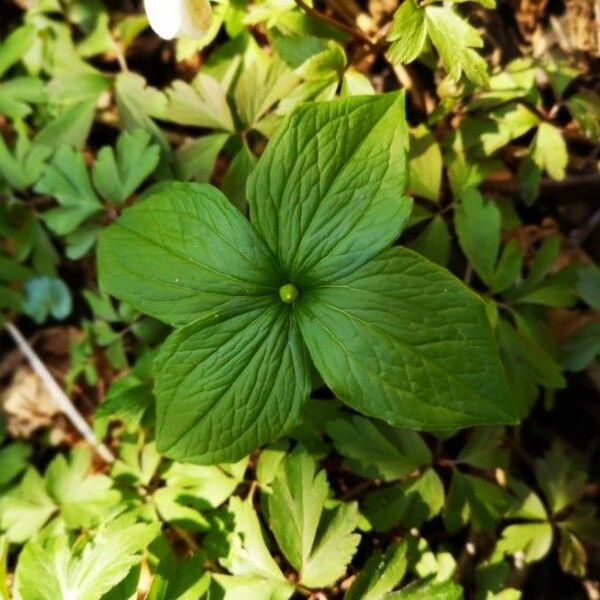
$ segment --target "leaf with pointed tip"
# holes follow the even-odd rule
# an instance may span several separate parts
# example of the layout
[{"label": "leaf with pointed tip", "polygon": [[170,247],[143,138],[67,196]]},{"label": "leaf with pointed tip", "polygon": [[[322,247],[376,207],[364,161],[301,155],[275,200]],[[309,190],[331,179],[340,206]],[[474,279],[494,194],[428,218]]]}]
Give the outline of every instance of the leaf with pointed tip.
[{"label": "leaf with pointed tip", "polygon": [[325,502],[329,493],[329,488],[324,470],[317,473],[317,466],[314,459],[301,447],[286,459],[272,485],[273,492],[268,498],[268,514],[269,524],[286,558],[298,572],[302,583],[310,587],[322,587],[331,585],[344,574],[361,537],[353,533],[358,523],[358,513],[356,503],[341,504],[332,509],[325,510]]},{"label": "leaf with pointed tip", "polygon": [[130,132],[122,132],[117,141],[116,150],[109,146],[102,147],[93,165],[93,179],[96,187],[104,199],[117,203],[123,203],[154,170],[159,163],[159,146],[151,144],[151,135],[143,130],[137,130]]},{"label": "leaf with pointed tip", "polygon": [[267,298],[259,299],[246,298],[244,311],[238,314],[221,311],[177,330],[166,341],[155,364],[155,392],[157,399],[157,443],[159,450],[170,457],[205,464],[237,461],[257,447],[279,436],[296,424],[300,410],[310,391],[309,368],[305,349],[290,307]]},{"label": "leaf with pointed tip", "polygon": [[374,97],[351,97],[325,103],[315,103],[297,109],[270,142],[248,182],[247,190],[252,222],[280,261],[290,280],[302,285],[321,284],[353,271],[396,239],[411,211],[412,202],[403,196],[406,183],[406,154],[408,141],[403,94],[388,94]]},{"label": "leaf with pointed tip", "polygon": [[447,429],[477,424],[511,423],[516,420],[515,408],[506,381],[484,304],[475,294],[445,270],[403,248],[391,248],[353,273],[332,283],[308,290],[300,297],[297,313],[301,331],[315,365],[328,385],[341,400],[363,413],[402,427],[413,429]]},{"label": "leaf with pointed tip", "polygon": [[104,290],[129,303],[139,310],[167,323],[181,325],[200,317],[223,313],[235,307],[245,310],[271,296],[276,297],[281,278],[274,259],[267,247],[240,212],[216,189],[208,185],[170,183],[123,213],[117,221],[100,235],[98,250],[100,283]]}]

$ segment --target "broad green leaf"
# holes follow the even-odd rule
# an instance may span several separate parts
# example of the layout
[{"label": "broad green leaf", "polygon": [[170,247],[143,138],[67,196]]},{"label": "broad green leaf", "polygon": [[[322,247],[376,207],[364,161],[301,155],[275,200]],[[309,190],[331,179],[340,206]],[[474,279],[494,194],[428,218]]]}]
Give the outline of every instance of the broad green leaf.
[{"label": "broad green leaf", "polygon": [[52,537],[42,541],[32,542],[26,546],[21,554],[15,577],[15,586],[21,600],[47,600],[51,598],[86,600],[98,600],[126,577],[131,568],[139,562],[143,551],[158,533],[158,524],[135,524],[126,516],[112,522],[104,529],[96,533],[90,541],[78,550],[69,548],[67,536]]},{"label": "broad green leaf", "polygon": [[331,509],[325,509],[325,503],[329,493],[329,488],[324,470],[317,473],[317,466],[313,458],[303,449],[298,449],[286,459],[272,485],[272,494],[267,497],[269,524],[282,551],[289,562],[299,573],[301,583],[309,587],[321,587],[330,586],[345,573],[347,566],[355,552],[360,536],[352,533],[358,524],[358,511],[355,503],[341,504]]},{"label": "broad green leaf", "polygon": [[161,186],[143,201],[124,211],[121,218],[100,234],[98,249],[99,276],[102,288],[141,311],[167,323],[181,325],[201,316],[217,320],[234,308],[245,310],[264,305],[268,296],[276,298],[278,288],[283,282],[271,253],[241,213],[216,189],[202,184],[169,183]]},{"label": "broad green leaf", "polygon": [[94,163],[92,172],[94,184],[96,188],[105,200],[120,204],[124,202],[143,182],[155,169],[159,161],[159,147],[151,144],[151,138],[149,134],[141,129],[135,131],[122,133],[117,140],[116,150],[109,146],[101,148]]},{"label": "broad green leaf", "polygon": [[344,457],[350,470],[364,477],[377,478],[386,481],[395,480],[405,476],[431,461],[431,453],[419,434],[394,428],[382,422],[374,421],[363,417],[355,416],[348,419],[338,419],[327,424],[327,432],[332,437],[337,451]]},{"label": "broad green leaf", "polygon": [[302,285],[321,284],[348,273],[357,268],[397,238],[411,210],[411,202],[403,196],[406,183],[406,155],[408,140],[404,112],[404,94],[387,94],[379,96],[347,98],[330,102],[313,104],[297,109],[270,142],[249,180],[247,189],[252,221],[271,249],[278,257],[290,280]]},{"label": "broad green leaf", "polygon": [[46,194],[58,200],[59,206],[46,211],[43,215],[45,222],[52,231],[60,235],[65,235],[74,231],[88,219],[102,212],[103,208],[92,185],[82,152],[64,145],[55,154],[50,165],[35,187],[35,191],[39,194]]},{"label": "broad green leaf", "polygon": [[215,315],[201,318],[173,333],[163,346],[155,367],[155,391],[157,399],[157,442],[159,450],[171,457],[203,464],[237,461],[258,446],[279,436],[296,424],[300,410],[310,391],[309,370],[306,354],[295,319],[289,308],[280,302],[276,303],[269,299],[246,298],[242,313],[220,310]]},{"label": "broad green leaf", "polygon": [[386,594],[397,586],[404,576],[407,568],[406,543],[391,543],[384,555],[378,551],[368,560],[365,566],[354,581],[344,596],[344,600],[381,600],[386,597]]},{"label": "broad green leaf", "polygon": [[485,283],[490,284],[493,279],[500,244],[501,226],[501,213],[493,201],[486,199],[474,188],[464,193],[462,200],[455,213],[454,220],[458,237],[461,247],[475,271]]},{"label": "broad green leaf", "polygon": [[336,281],[307,291],[300,296],[297,313],[301,331],[314,363],[327,384],[341,400],[363,413],[402,427],[413,429],[448,429],[476,424],[513,423],[516,416],[513,401],[507,387],[484,304],[477,296],[447,272],[406,249],[392,247],[353,273]]}]

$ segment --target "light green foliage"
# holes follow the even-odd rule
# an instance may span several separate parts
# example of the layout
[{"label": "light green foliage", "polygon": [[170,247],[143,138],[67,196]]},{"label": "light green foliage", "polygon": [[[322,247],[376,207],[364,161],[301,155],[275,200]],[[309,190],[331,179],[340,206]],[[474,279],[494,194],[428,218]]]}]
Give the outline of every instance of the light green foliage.
[{"label": "light green foliage", "polygon": [[285,557],[299,573],[300,582],[309,587],[323,587],[332,585],[344,572],[354,553],[360,539],[359,535],[352,533],[358,524],[358,511],[355,503],[341,504],[326,509],[326,502],[329,492],[325,471],[317,471],[317,466],[312,458],[305,452],[297,452],[290,455],[281,466],[280,471],[272,484],[273,492],[268,498],[268,516],[269,524]]},{"label": "light green foliage", "polygon": [[244,586],[255,586],[267,598],[273,597],[282,600],[289,598],[293,593],[293,585],[285,579],[279,567],[271,555],[265,543],[264,534],[257,516],[250,500],[243,501],[238,498],[233,498],[230,504],[230,509],[235,520],[235,527],[232,536],[229,554],[223,563],[234,576],[221,579],[217,578],[217,582],[227,589],[232,583]]},{"label": "light green foliage", "polygon": [[72,232],[87,219],[101,211],[102,206],[92,186],[89,174],[82,155],[74,149],[65,145],[57,151],[49,168],[36,186],[36,191],[41,194],[49,194],[58,200],[60,206],[45,213],[44,217],[49,227],[58,234],[67,234]]},{"label": "light green foliage", "polygon": [[117,142],[116,152],[109,146],[101,148],[90,173],[81,153],[69,146],[60,146],[54,155],[50,165],[34,188],[37,193],[51,195],[60,205],[45,212],[43,218],[50,229],[57,234],[64,237],[67,245],[67,255],[71,258],[79,258],[88,252],[95,242],[104,213],[112,207],[123,204],[155,169],[159,159],[159,147],[151,144],[149,134],[141,130],[122,133]]},{"label": "light green foliage", "polygon": [[[5,531],[9,541],[22,542],[32,537],[54,516],[67,528],[74,529],[93,526],[108,515],[111,509],[118,505],[121,498],[119,492],[114,489],[112,479],[103,475],[89,475],[91,457],[88,451],[81,449],[75,449],[68,460],[62,455],[57,456],[49,465],[43,477],[33,468],[29,468],[19,485],[6,495],[0,499],[0,527]],[[27,514],[27,519],[22,518]]]},{"label": "light green foliage", "polygon": [[25,189],[37,181],[43,173],[46,161],[51,153],[51,149],[43,145],[37,144],[32,144],[25,133],[19,130],[16,142],[12,151],[7,145],[3,137],[0,137],[0,177],[12,188],[19,190]]},{"label": "light green foliage", "polygon": [[533,161],[539,168],[546,171],[554,180],[564,180],[568,157],[566,145],[559,129],[547,123],[542,123],[538,128],[536,136],[532,146],[531,155]]},{"label": "light green foliage", "polygon": [[126,577],[130,569],[140,561],[141,553],[158,533],[158,528],[154,525],[132,523],[131,519],[125,516],[108,524],[89,541],[83,539],[71,547],[67,536],[59,536],[43,540],[30,542],[23,550],[16,573],[15,588],[22,600],[46,600],[50,598],[76,598],[80,600],[98,600]]},{"label": "light green foliage", "polygon": [[395,13],[393,25],[387,37],[392,43],[388,51],[389,59],[396,64],[411,62],[419,57],[429,39],[437,51],[450,78],[457,81],[463,73],[476,84],[483,85],[487,82],[487,66],[485,60],[474,50],[483,46],[483,42],[478,32],[450,6],[429,3],[424,6],[419,5],[416,0],[406,0]]}]

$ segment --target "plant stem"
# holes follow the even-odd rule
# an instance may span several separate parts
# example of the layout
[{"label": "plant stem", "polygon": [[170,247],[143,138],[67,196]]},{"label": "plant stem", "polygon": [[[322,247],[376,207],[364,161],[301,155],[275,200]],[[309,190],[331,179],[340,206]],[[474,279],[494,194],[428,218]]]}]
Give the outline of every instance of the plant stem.
[{"label": "plant stem", "polygon": [[98,441],[94,433],[88,424],[59,385],[31,346],[22,335],[16,326],[7,322],[4,327],[28,361],[31,367],[41,380],[49,393],[58,406],[75,428],[105,462],[113,463],[115,458],[107,447],[102,443]]},{"label": "plant stem", "polygon": [[309,15],[331,26],[344,32],[358,41],[368,46],[373,50],[377,50],[377,45],[362,32],[357,29],[347,25],[330,16],[319,11],[310,6],[303,0],[295,0],[296,4]]}]

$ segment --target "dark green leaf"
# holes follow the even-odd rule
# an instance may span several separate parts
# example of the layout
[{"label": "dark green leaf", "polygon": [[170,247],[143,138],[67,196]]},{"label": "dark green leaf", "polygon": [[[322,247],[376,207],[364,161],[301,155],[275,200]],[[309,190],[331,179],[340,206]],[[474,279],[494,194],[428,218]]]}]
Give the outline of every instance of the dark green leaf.
[{"label": "dark green leaf", "polygon": [[270,143],[250,178],[247,191],[251,209],[252,221],[280,261],[291,281],[304,285],[330,281],[356,269],[398,237],[411,209],[411,202],[403,197],[406,180],[406,154],[408,139],[404,115],[404,95],[387,94],[382,96],[351,98],[303,107],[294,112]]},{"label": "dark green leaf", "polygon": [[300,297],[298,314],[299,324],[313,361],[326,382],[338,397],[361,412],[406,428],[447,429],[475,424],[513,422],[516,416],[513,401],[508,390],[483,302],[449,273],[405,249],[392,248],[349,276],[308,291]]},{"label": "dark green leaf", "polygon": [[357,416],[346,419],[337,419],[327,425],[327,431],[333,439],[337,451],[346,458],[346,462],[350,470],[365,477],[378,478],[388,481],[399,479],[431,461],[431,454],[427,446],[417,433],[391,427],[384,423]]},{"label": "dark green leaf", "polygon": [[200,184],[169,183],[165,185],[132,208],[125,211],[119,220],[101,234],[98,247],[100,282],[104,290],[129,303],[141,311],[170,324],[185,324],[200,316],[217,318],[235,307],[245,309],[264,304],[267,297],[277,298],[277,289],[283,282],[270,252],[240,212],[215,188]]},{"label": "dark green leaf", "polygon": [[258,446],[279,436],[294,425],[310,390],[309,372],[304,349],[294,318],[288,307],[270,300],[246,298],[244,312],[233,314],[221,310],[213,316],[202,318],[175,332],[163,346],[155,368],[157,407],[157,441],[159,449],[170,457],[206,464],[239,460]]}]

